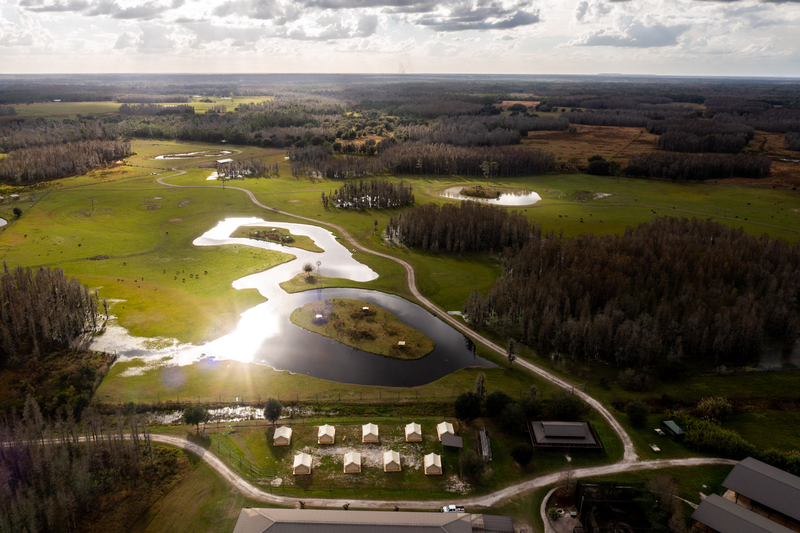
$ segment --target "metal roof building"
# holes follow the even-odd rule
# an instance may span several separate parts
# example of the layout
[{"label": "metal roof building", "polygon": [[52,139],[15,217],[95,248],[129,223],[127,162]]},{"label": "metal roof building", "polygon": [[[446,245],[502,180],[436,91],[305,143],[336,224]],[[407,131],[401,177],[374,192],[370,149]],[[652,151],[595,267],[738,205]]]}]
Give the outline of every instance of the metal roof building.
[{"label": "metal roof building", "polygon": [[703,500],[691,516],[699,523],[697,529],[722,533],[794,533],[791,529],[747,509],[718,495],[714,494]]},{"label": "metal roof building", "polygon": [[280,509],[247,508],[242,510],[233,533],[369,533],[373,532],[390,533],[514,533],[513,520],[506,516],[478,515],[463,513],[440,513],[321,510]]},{"label": "metal roof building", "polygon": [[540,421],[530,421],[529,426],[534,448],[551,448],[556,449],[575,448],[602,449],[602,444],[590,423],[584,422]]},{"label": "metal roof building", "polygon": [[737,464],[721,485],[735,494],[735,501],[740,505],[744,505],[753,508],[758,507],[774,511],[800,523],[800,478],[791,474],[750,457],[748,457]]}]

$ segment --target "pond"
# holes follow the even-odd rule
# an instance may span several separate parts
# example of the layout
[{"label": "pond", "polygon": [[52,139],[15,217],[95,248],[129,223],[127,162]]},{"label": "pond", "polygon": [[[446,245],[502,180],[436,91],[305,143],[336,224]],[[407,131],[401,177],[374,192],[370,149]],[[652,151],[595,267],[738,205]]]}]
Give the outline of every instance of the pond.
[{"label": "pond", "polygon": [[442,190],[437,194],[447,198],[463,200],[469,200],[496,205],[509,206],[520,206],[531,205],[541,200],[540,195],[533,191],[514,189],[508,189],[496,188],[500,193],[499,198],[480,198],[464,195],[460,192],[465,186],[461,185]]},{"label": "pond", "polygon": [[[225,220],[193,242],[198,246],[243,245],[291,253],[296,259],[262,272],[236,280],[232,285],[237,289],[256,289],[268,300],[243,313],[236,330],[230,334],[200,346],[178,345],[152,350],[147,349],[147,343],[120,333],[100,336],[92,345],[92,349],[117,352],[120,361],[135,358],[156,363],[166,356],[171,358],[171,364],[186,365],[203,359],[226,360],[230,359],[268,365],[274,368],[344,383],[393,386],[415,386],[427,384],[466,366],[491,367],[497,366],[476,355],[474,346],[468,338],[421,307],[400,297],[372,290],[348,288],[317,289],[289,295],[279,287],[279,283],[290,279],[302,271],[300,266],[310,261],[324,276],[370,282],[378,277],[370,268],[356,261],[352,253],[339,243],[330,231],[312,226],[282,222],[278,224],[255,218]],[[289,317],[293,310],[307,303],[326,298],[346,298],[366,301],[379,306],[394,314],[404,323],[424,333],[436,343],[436,349],[421,359],[405,361],[364,352],[291,324]],[[320,253],[285,247],[276,243],[229,237],[240,226],[265,226],[278,225],[296,235],[308,235],[325,251]]]},{"label": "pond", "polygon": [[793,343],[777,342],[770,342],[766,343],[760,354],[756,363],[756,367],[760,369],[778,369],[784,367],[788,364],[796,367],[800,367],[800,339]]}]

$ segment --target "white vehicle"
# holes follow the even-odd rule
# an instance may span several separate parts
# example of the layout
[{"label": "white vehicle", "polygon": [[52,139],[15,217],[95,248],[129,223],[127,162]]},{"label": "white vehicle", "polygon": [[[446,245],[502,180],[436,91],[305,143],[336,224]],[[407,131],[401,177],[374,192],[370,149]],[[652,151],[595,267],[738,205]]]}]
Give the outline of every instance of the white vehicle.
[{"label": "white vehicle", "polygon": [[448,513],[464,513],[465,511],[465,507],[461,506],[452,505],[448,505],[441,508],[441,512]]}]

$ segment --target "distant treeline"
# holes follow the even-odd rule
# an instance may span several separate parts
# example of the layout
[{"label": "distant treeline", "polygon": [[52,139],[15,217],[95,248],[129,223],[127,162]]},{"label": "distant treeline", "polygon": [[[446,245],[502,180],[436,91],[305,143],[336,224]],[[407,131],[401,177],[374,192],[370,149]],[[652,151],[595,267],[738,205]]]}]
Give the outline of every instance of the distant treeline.
[{"label": "distant treeline", "polygon": [[382,171],[380,164],[375,158],[355,157],[350,156],[334,157],[329,151],[319,147],[311,147],[311,148],[293,149],[286,152],[291,162],[290,168],[293,176],[304,174],[318,178],[342,180],[378,173]]},{"label": "distant treeline", "polygon": [[493,206],[471,201],[466,201],[456,204],[426,204],[391,218],[386,230],[389,236],[397,239],[405,245],[431,251],[442,251],[458,253],[486,251],[501,251],[508,247],[516,249],[533,238],[539,238],[540,228],[531,225],[524,215]]},{"label": "distant treeline", "polygon": [[361,209],[376,209],[398,207],[412,204],[414,200],[411,184],[402,183],[396,184],[387,180],[371,180],[367,181],[361,180],[357,182],[353,180],[345,183],[331,194],[327,196],[322,192],[322,202],[324,207],[328,207],[332,203],[335,207]]},{"label": "distant treeline", "polygon": [[0,160],[0,181],[19,185],[27,184],[79,175],[131,155],[131,146],[129,142],[115,141],[83,141],[71,143],[38,146],[16,150],[6,157]]},{"label": "distant treeline", "polygon": [[460,116],[446,119],[426,125],[410,125],[398,128],[394,136],[395,140],[419,142],[430,144],[449,144],[457,146],[495,146],[516,144],[531,131],[563,131],[569,127],[568,121],[562,118],[517,116],[511,117]]},{"label": "distant treeline", "polygon": [[182,104],[167,106],[159,104],[122,104],[119,109],[119,113],[123,115],[157,116],[170,115],[192,115],[196,112],[193,106]]},{"label": "distant treeline", "polygon": [[711,221],[662,218],[625,231],[624,235],[582,236],[568,239],[552,233],[541,239],[532,239],[517,252],[507,254],[502,275],[484,298],[474,292],[464,307],[470,321],[479,327],[492,318],[519,327],[522,340],[544,354],[559,352],[579,360],[599,360],[624,366],[657,366],[673,364],[684,357],[721,364],[740,363],[757,355],[769,337],[794,342],[800,327],[800,245],[747,235],[742,231]]},{"label": "distant treeline", "polygon": [[77,280],[67,278],[62,270],[19,268],[11,270],[4,264],[4,271],[0,281],[0,367],[15,358],[22,363],[26,358],[35,357],[56,347],[68,347],[74,339],[87,332],[94,331],[96,325],[97,299]]},{"label": "distant treeline", "polygon": [[16,115],[16,111],[14,107],[12,106],[0,106],[0,116],[5,116]]},{"label": "distant treeline", "polygon": [[124,95],[117,96],[115,100],[120,103],[127,104],[147,104],[170,103],[189,103],[193,100],[191,96],[183,94],[122,94]]},{"label": "distant treeline", "polygon": [[762,155],[741,154],[729,155],[702,155],[656,152],[635,154],[630,158],[627,166],[623,169],[623,173],[630,176],[675,180],[699,180],[722,179],[736,177],[759,179],[769,175],[772,161],[768,156]]},{"label": "distant treeline", "polygon": [[448,175],[453,174],[475,176],[484,174],[481,164],[485,162],[497,163],[493,167],[491,176],[519,176],[543,174],[554,164],[554,157],[551,153],[536,149],[523,149],[488,147],[462,147],[443,144],[427,144],[415,142],[391,144],[379,153],[380,166],[393,174],[425,174]]}]

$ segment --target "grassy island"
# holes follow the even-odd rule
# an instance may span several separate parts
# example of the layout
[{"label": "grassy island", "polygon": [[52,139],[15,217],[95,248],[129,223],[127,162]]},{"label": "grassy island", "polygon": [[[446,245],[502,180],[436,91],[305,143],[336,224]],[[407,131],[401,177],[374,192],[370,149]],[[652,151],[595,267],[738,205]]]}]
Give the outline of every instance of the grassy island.
[{"label": "grassy island", "polygon": [[324,250],[316,245],[312,238],[307,236],[297,235],[293,235],[287,230],[282,228],[264,227],[255,227],[247,226],[245,227],[240,227],[230,236],[236,238],[247,238],[282,244],[291,247],[296,247],[307,251],[316,252],[323,252]]},{"label": "grassy island", "polygon": [[461,189],[460,194],[467,196],[480,198],[495,199],[500,196],[500,192],[493,188],[480,185],[476,185],[468,188],[466,187]]},{"label": "grassy island", "polygon": [[[309,303],[293,311],[290,318],[293,323],[305,329],[326,336],[363,351],[396,358],[410,360],[421,358],[431,352],[436,344],[425,335],[401,322],[396,316],[373,304],[357,300],[343,299],[328,299]],[[402,347],[399,342],[405,343]]]}]

